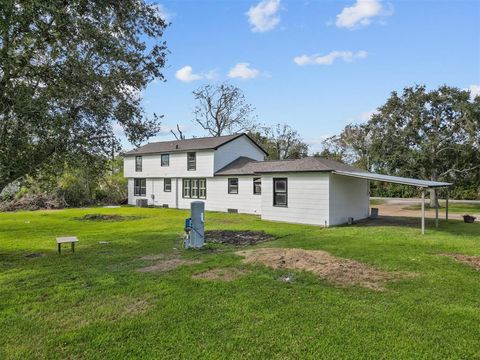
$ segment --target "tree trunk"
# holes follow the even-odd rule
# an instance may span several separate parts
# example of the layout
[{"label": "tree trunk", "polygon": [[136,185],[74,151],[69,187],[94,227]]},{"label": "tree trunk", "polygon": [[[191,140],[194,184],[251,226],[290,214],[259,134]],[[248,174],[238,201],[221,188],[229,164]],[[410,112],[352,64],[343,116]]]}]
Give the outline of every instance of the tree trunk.
[{"label": "tree trunk", "polygon": [[[430,208],[440,208],[437,196],[437,191],[436,193],[435,189],[429,189],[430,195]],[[437,177],[435,169],[432,173],[431,178],[432,181],[437,181]]]},{"label": "tree trunk", "polygon": [[435,208],[439,207],[439,203],[437,195],[435,189],[429,189],[430,195],[430,208]]}]

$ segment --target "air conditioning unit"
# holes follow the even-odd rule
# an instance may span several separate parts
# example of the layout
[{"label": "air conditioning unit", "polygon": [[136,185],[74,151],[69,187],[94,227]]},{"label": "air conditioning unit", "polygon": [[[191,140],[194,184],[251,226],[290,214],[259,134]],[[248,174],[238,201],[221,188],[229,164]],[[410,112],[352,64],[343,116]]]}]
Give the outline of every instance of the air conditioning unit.
[{"label": "air conditioning unit", "polygon": [[148,207],[148,199],[136,199],[136,206],[139,207]]}]

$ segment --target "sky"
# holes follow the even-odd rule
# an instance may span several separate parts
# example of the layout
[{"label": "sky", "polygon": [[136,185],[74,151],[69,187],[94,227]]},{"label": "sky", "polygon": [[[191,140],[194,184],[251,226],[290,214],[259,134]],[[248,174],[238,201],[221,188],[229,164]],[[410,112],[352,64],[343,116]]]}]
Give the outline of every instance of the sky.
[{"label": "sky", "polygon": [[339,133],[349,123],[364,123],[376,108],[382,105],[393,91],[400,91],[407,86],[424,83],[430,90],[444,84],[480,93],[480,1],[396,1],[366,0],[324,1],[300,0],[226,1],[157,1],[161,14],[172,24],[165,31],[164,38],[170,52],[164,72],[165,82],[153,81],[143,93],[143,104],[147,114],[155,113],[163,116],[161,133],[148,141],[161,141],[174,139],[169,130],[179,123],[187,137],[208,135],[200,127],[192,122],[195,103],[192,91],[205,84],[219,84],[226,81],[242,89],[248,102],[254,106],[258,121],[266,125],[284,123],[293,127],[310,146],[311,152],[318,151],[324,138]]}]

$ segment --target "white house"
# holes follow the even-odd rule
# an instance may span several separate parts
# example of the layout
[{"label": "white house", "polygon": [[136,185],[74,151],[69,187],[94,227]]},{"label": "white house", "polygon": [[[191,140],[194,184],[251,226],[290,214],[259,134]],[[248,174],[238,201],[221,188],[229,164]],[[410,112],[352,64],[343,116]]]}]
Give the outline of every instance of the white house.
[{"label": "white house", "polygon": [[[151,143],[124,154],[124,176],[128,178],[128,203],[134,205],[142,201],[149,205],[185,209],[190,208],[190,201],[199,199],[205,201],[206,210],[258,214],[262,219],[327,226],[346,223],[348,218],[361,219],[369,217],[369,180],[397,182],[414,180],[374,174],[328,159],[311,157],[295,160],[265,161],[266,152],[246,134],[233,135]],[[423,187],[444,186],[446,184],[429,182]],[[414,183],[416,187],[423,183]]]}]

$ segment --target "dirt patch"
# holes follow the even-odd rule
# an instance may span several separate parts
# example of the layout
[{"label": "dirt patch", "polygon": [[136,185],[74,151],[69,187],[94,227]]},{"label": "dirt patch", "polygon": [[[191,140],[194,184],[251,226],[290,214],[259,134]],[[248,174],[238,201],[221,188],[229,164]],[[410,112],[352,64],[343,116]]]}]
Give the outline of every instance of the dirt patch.
[{"label": "dirt patch", "polygon": [[227,281],[231,281],[236,279],[248,273],[250,271],[234,268],[216,268],[204,272],[193,275],[192,278],[197,279],[210,280]]},{"label": "dirt patch", "polygon": [[142,217],[134,216],[125,216],[114,214],[87,214],[82,217],[78,217],[74,218],[75,220],[82,221],[119,221],[134,220],[139,219]]},{"label": "dirt patch", "polygon": [[441,256],[445,256],[450,257],[456,260],[457,261],[472,267],[478,271],[480,271],[480,256],[475,256],[460,254],[438,254]]},{"label": "dirt patch", "polygon": [[166,272],[174,269],[180,266],[197,264],[201,262],[197,260],[190,260],[175,258],[163,260],[152,265],[138,269],[136,270],[139,272]]},{"label": "dirt patch", "polygon": [[245,231],[223,230],[211,230],[205,232],[205,236],[206,242],[215,243],[227,244],[234,245],[252,245],[257,244],[262,242],[274,240],[274,237],[262,231]]},{"label": "dirt patch", "polygon": [[31,259],[36,258],[43,257],[46,255],[42,253],[30,253],[23,256],[26,258]]},{"label": "dirt patch", "polygon": [[289,249],[275,248],[265,248],[259,249],[240,251],[235,254],[245,257],[244,262],[254,264],[262,264],[275,269],[280,269],[284,268],[288,269],[309,271],[326,280],[344,286],[350,286],[357,285],[375,290],[383,290],[386,282],[400,277],[400,273],[391,273],[378,270],[371,266],[353,260],[335,257],[327,252],[318,250]]}]

